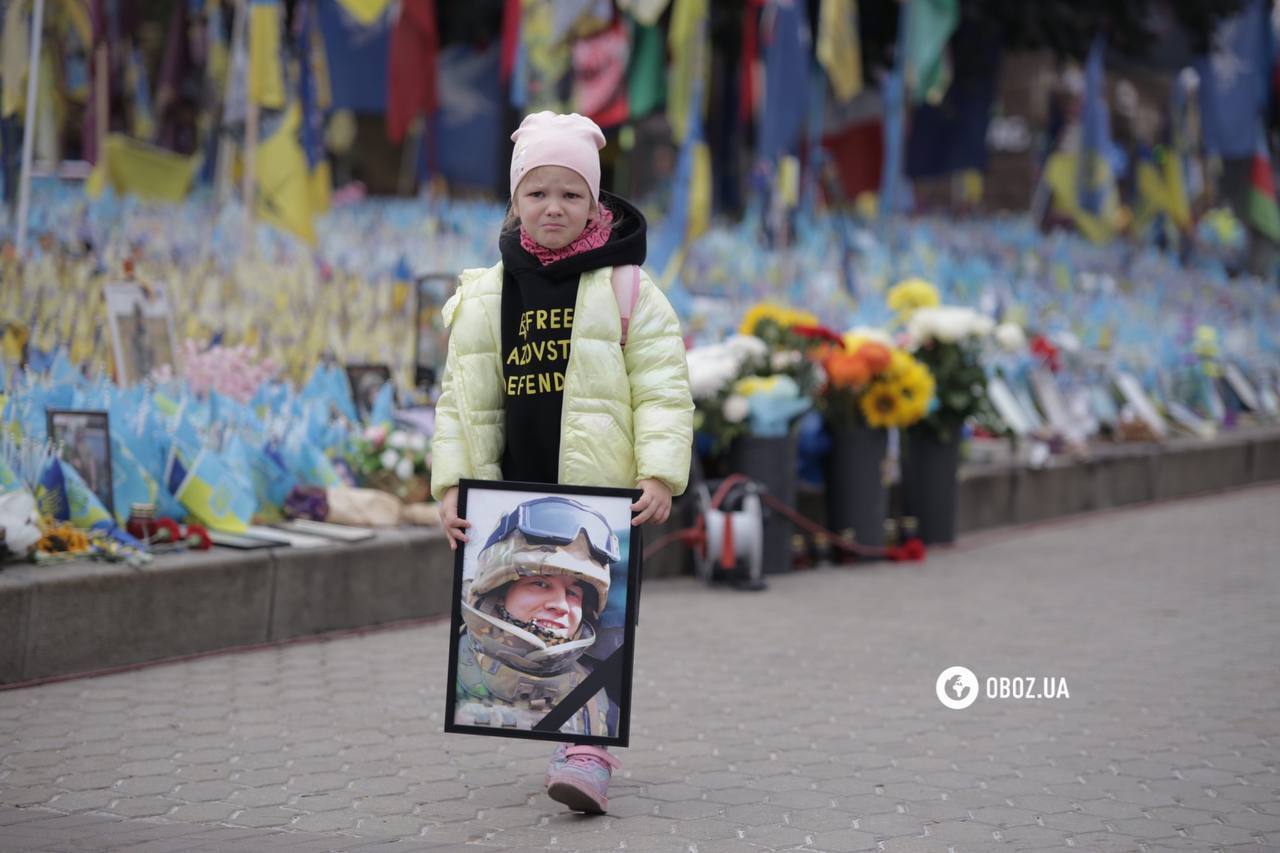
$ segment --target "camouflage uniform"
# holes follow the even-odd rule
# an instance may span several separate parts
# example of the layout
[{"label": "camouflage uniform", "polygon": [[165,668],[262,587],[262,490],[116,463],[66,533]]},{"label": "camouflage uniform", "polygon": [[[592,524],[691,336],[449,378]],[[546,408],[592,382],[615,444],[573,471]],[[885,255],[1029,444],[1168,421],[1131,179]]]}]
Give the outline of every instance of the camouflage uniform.
[{"label": "camouflage uniform", "polygon": [[[592,559],[582,538],[567,546],[531,543],[519,531],[481,551],[475,577],[463,587],[462,615],[466,628],[459,639],[455,715],[455,724],[529,730],[589,675],[578,659],[596,640],[595,626],[609,591],[609,567]],[[568,575],[594,592],[594,602],[584,595],[582,620],[574,637],[561,641],[510,621],[502,606],[508,585],[521,577]],[[610,703],[603,688],[559,730],[565,734],[609,736],[607,721]]]}]

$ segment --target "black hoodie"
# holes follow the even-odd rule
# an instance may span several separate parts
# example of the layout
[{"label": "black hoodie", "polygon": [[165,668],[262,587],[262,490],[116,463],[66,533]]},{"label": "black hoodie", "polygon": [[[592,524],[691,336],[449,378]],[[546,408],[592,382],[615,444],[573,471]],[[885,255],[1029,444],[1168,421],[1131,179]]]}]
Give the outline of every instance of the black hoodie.
[{"label": "black hoodie", "polygon": [[599,268],[643,264],[646,256],[646,223],[640,211],[624,199],[603,191],[602,201],[614,215],[614,224],[607,244],[545,266],[520,245],[519,229],[502,233],[499,242],[504,271],[501,314],[506,446],[501,463],[505,480],[544,483],[557,483],[563,383],[569,357],[574,309],[580,275]]}]

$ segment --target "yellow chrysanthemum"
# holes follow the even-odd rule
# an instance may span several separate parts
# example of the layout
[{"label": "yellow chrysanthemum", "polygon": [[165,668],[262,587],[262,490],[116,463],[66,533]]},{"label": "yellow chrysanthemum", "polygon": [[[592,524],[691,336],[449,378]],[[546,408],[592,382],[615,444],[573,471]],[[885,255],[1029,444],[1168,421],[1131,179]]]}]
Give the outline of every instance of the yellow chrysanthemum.
[{"label": "yellow chrysanthemum", "polygon": [[859,402],[862,414],[869,427],[876,428],[888,428],[896,426],[901,416],[900,410],[902,399],[891,383],[877,381],[861,397]]},{"label": "yellow chrysanthemum", "polygon": [[938,290],[931,283],[919,278],[911,278],[900,282],[889,289],[887,296],[887,304],[903,321],[920,308],[936,306],[940,304],[940,296]]},{"label": "yellow chrysanthemum", "polygon": [[735,383],[733,392],[744,397],[749,397],[759,393],[772,391],[779,382],[779,377],[775,375],[766,377],[752,376],[742,378]]},{"label": "yellow chrysanthemum", "polygon": [[784,330],[799,325],[819,326],[818,318],[813,313],[773,303],[758,303],[749,309],[739,328],[739,334],[750,335],[757,334],[758,325],[764,321],[771,321]]}]

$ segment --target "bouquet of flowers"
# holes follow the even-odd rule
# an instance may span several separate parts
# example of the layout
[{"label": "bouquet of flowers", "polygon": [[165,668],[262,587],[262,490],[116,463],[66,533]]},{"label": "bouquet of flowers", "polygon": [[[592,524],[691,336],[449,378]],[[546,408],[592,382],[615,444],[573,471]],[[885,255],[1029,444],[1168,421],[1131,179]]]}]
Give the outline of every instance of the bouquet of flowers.
[{"label": "bouquet of flowers", "polygon": [[935,383],[937,403],[923,419],[923,425],[935,433],[939,440],[946,442],[955,439],[967,418],[975,416],[990,417],[989,406],[986,393],[987,376],[981,360],[982,342],[993,333],[994,323],[969,307],[941,306],[916,309],[906,323],[906,340],[915,357],[927,368]]},{"label": "bouquet of flowers", "polygon": [[851,332],[841,348],[830,348],[821,362],[828,378],[819,398],[819,403],[829,423],[837,427],[906,428],[924,417],[933,401],[934,381],[927,367],[906,352],[878,339]]},{"label": "bouquet of flowers", "polygon": [[788,375],[804,395],[812,395],[822,383],[822,377],[813,359],[807,357],[813,349],[832,341],[839,342],[840,338],[819,325],[816,316],[809,312],[767,302],[754,305],[745,316],[739,330],[741,336],[755,337],[765,344],[768,360],[757,375]]},{"label": "bouquet of flowers", "polygon": [[430,444],[426,435],[401,429],[390,429],[385,423],[367,427],[352,440],[347,458],[352,470],[364,485],[394,494],[408,502],[425,501],[429,495],[429,487],[431,459]]},{"label": "bouquet of flowers", "polygon": [[760,339],[753,336],[736,335],[721,343],[689,349],[687,356],[692,394],[695,404],[695,428],[702,437],[705,452],[714,454],[728,447],[735,437],[748,433],[750,409],[747,400],[735,391],[736,382],[745,376],[754,376],[767,369],[769,358],[768,346]]},{"label": "bouquet of flowers", "polygon": [[203,350],[194,340],[186,339],[183,343],[182,374],[195,394],[202,396],[213,390],[246,405],[253,399],[262,383],[271,379],[278,373],[278,367],[269,359],[257,360],[251,349],[245,345],[231,346],[216,345]]}]

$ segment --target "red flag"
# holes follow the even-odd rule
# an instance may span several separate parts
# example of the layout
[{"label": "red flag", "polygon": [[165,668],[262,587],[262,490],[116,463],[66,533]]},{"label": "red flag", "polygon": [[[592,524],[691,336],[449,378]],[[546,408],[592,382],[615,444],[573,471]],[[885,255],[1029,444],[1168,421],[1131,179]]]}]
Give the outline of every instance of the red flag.
[{"label": "red flag", "polygon": [[400,15],[391,33],[388,60],[387,131],[388,139],[395,144],[403,141],[412,122],[418,115],[430,115],[437,108],[437,57],[439,45],[434,0],[402,0]]}]

